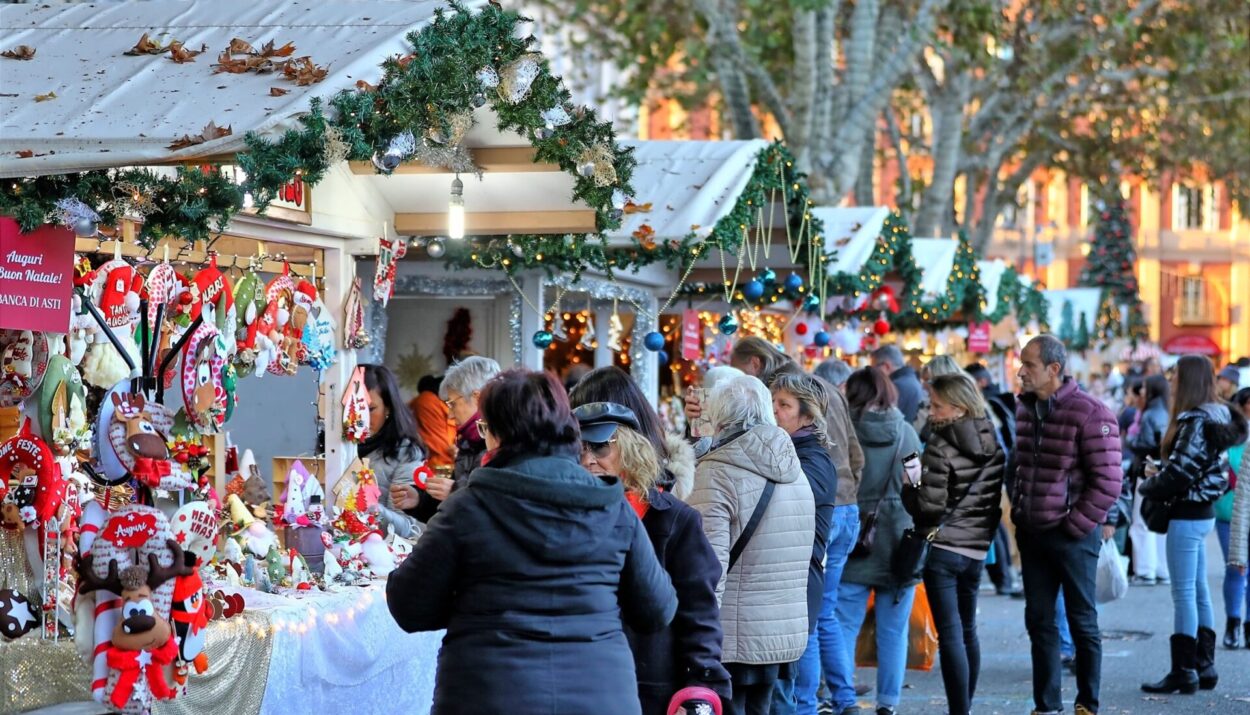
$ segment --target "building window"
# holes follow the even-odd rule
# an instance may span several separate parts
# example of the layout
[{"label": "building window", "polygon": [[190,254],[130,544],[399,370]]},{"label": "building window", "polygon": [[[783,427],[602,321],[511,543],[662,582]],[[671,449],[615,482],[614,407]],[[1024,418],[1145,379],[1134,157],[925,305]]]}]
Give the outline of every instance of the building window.
[{"label": "building window", "polygon": [[1174,324],[1178,326],[1195,325],[1225,325],[1228,315],[1227,302],[1223,291],[1219,285],[1208,280],[1200,275],[1180,276],[1175,305]]},{"label": "building window", "polygon": [[1214,185],[1193,186],[1174,184],[1173,201],[1173,230],[1214,230],[1217,218]]},{"label": "building window", "polygon": [[1091,205],[1090,207],[1091,198],[1088,184],[1081,184],[1079,198],[1079,228],[1084,229],[1090,225]]}]

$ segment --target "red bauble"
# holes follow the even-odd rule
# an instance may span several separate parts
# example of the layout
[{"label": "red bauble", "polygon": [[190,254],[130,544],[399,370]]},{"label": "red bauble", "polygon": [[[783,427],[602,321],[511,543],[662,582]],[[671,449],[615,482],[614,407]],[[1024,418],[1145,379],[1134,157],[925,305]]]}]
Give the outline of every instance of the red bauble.
[{"label": "red bauble", "polygon": [[1109,220],[1110,216],[1110,212],[1103,212],[1101,215],[1101,219],[1105,221],[1105,220]]},{"label": "red bauble", "polygon": [[795,333],[801,336],[807,334],[808,330],[807,324],[803,323],[798,323],[795,327]]},{"label": "red bauble", "polygon": [[873,332],[879,336],[883,336],[890,331],[890,324],[883,318],[879,318],[873,325]]}]

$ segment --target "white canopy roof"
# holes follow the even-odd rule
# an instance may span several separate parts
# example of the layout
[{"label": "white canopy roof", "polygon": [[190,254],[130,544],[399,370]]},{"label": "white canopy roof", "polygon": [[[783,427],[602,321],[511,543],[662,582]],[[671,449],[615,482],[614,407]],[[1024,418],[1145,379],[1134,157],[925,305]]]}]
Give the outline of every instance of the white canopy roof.
[{"label": "white canopy roof", "polygon": [[948,238],[912,238],[912,252],[917,265],[922,270],[921,287],[922,294],[930,296],[942,295],[946,290],[948,279],[953,269],[958,247],[958,241]]},{"label": "white canopy roof", "polygon": [[1070,288],[1042,291],[1048,302],[1048,324],[1053,332],[1057,333],[1062,323],[1062,312],[1065,301],[1070,301],[1072,305],[1072,324],[1074,329],[1079,325],[1081,313],[1085,313],[1088,328],[1093,331],[1101,304],[1101,288]]},{"label": "white canopy roof", "polygon": [[[369,0],[337,3],[314,0],[215,0],[211,2],[131,1],[114,4],[0,4],[0,48],[9,49],[26,44],[37,52],[29,62],[4,59],[0,114],[0,176],[40,174],[169,161],[233,153],[243,149],[247,131],[275,134],[292,126],[314,96],[327,97],[362,80],[377,82],[383,58],[409,51],[404,35],[430,22],[441,1],[392,2]],[[295,44],[294,57],[310,56],[316,65],[330,69],[323,81],[302,88],[278,73],[214,74],[212,64],[235,36],[258,47],[267,42]],[[145,32],[162,45],[178,39],[188,48],[206,52],[185,63],[172,62],[168,55],[123,56]],[[210,121],[221,127],[232,126],[233,134],[175,152],[167,147],[180,137],[199,134]],[[38,102],[34,97],[55,92],[57,98]],[[270,96],[273,86],[289,91],[284,96]],[[37,156],[21,160],[17,152],[32,150]],[[481,5],[481,0],[467,0],[470,7]]]},{"label": "white canopy roof", "polygon": [[[986,293],[986,305],[983,312],[992,313],[997,307],[998,294],[1004,274],[1008,267],[1008,263],[1001,259],[977,261],[981,283]],[[1030,285],[1030,280],[1023,276],[1016,276],[1021,285],[1026,287]]]},{"label": "white canopy roof", "polygon": [[816,207],[811,212],[813,216],[823,222],[824,251],[836,253],[836,258],[825,267],[829,274],[855,273],[863,267],[875,248],[884,223],[891,210],[886,207]]},{"label": "white canopy roof", "polygon": [[[631,182],[635,192],[633,200],[636,204],[651,204],[651,211],[625,214],[621,227],[608,233],[609,240],[623,243],[645,224],[655,231],[654,240],[663,241],[684,238],[696,225],[706,232],[731,211],[753,174],[758,156],[769,144],[763,140],[743,141],[622,141],[621,146],[633,148],[637,164]],[[779,214],[774,221],[784,220]]]}]

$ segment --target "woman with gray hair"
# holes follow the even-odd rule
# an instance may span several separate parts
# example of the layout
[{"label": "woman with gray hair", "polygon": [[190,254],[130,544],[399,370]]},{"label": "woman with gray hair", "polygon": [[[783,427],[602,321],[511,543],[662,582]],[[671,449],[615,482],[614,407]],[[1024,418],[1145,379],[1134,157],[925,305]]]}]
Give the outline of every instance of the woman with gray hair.
[{"label": "woman with gray hair", "polygon": [[478,401],[481,392],[487,383],[500,374],[501,368],[495,360],[479,356],[472,356],[451,366],[445,374],[439,393],[457,426],[455,447],[456,454],[451,478],[432,476],[421,493],[411,485],[392,490],[391,502],[422,522],[428,522],[454,488],[459,488],[471,472],[482,464],[482,458],[486,450],[486,441],[477,428],[481,417]]},{"label": "woman with gray hair", "polygon": [[768,389],[756,378],[744,375],[730,377],[718,383],[708,396],[706,408],[715,432],[710,451],[700,460],[689,504],[702,514],[704,531],[718,558],[723,574],[717,586],[724,637],[723,661],[731,674],[733,697],[724,711],[736,715],[768,715],[775,681],[792,678],[791,665],[803,654],[808,640],[807,587],[815,522],[813,495],[789,435],[777,426]]}]

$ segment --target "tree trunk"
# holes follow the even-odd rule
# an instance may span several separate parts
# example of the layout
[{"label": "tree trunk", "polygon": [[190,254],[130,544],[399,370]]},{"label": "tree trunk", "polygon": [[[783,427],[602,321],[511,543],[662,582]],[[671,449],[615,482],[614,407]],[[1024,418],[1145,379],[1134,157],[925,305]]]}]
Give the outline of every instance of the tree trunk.
[{"label": "tree trunk", "polygon": [[940,88],[938,96],[929,98],[933,122],[933,177],[922,196],[922,202],[913,227],[914,234],[918,236],[944,236],[950,225],[953,208],[952,200],[955,180],[959,167],[963,136],[964,108],[967,104],[970,79],[968,75],[961,72],[953,74],[948,73],[954,68],[948,64],[945,84]]},{"label": "tree trunk", "polygon": [[876,156],[875,135],[875,127],[869,130],[869,135],[864,141],[859,166],[859,171],[854,190],[854,198],[856,206],[876,206],[875,183],[875,160]]},{"label": "tree trunk", "polygon": [[816,12],[797,8],[793,13],[794,79],[792,86],[792,121],[786,136],[787,143],[795,153],[798,171],[807,173],[810,168],[810,146],[815,109],[818,101],[817,32]]},{"label": "tree trunk", "polygon": [[737,45],[735,19],[718,0],[696,0],[695,8],[709,26],[707,39],[710,49],[710,60],[723,94],[724,104],[736,139],[753,139],[760,135],[759,125],[752,109],[752,98],[747,78],[737,63],[734,49]]}]

